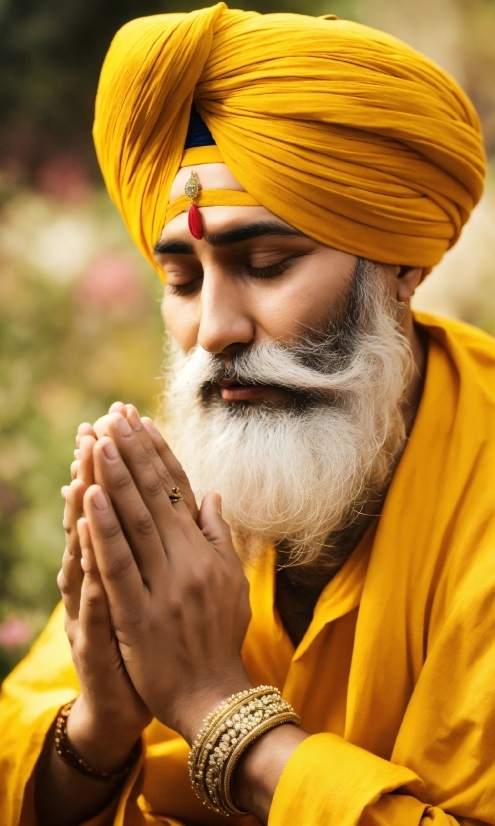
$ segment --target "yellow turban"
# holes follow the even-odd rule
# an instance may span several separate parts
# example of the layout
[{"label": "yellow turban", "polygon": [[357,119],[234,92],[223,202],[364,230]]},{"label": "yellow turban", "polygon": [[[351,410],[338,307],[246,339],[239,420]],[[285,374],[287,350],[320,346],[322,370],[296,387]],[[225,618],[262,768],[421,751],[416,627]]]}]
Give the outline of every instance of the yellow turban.
[{"label": "yellow turban", "polygon": [[171,185],[180,165],[192,100],[212,133],[224,162],[253,199],[304,233],[329,246],[380,262],[431,268],[454,243],[481,194],[484,174],[484,156],[478,118],[468,98],[448,74],[422,55],[386,34],[352,22],[290,14],[261,14],[231,10],[221,3],[189,14],[164,14],[137,19],[124,26],[115,36],[103,65],[97,96],[94,135],[97,153],[107,187],[137,245],[153,265],[153,248],[163,229]]}]

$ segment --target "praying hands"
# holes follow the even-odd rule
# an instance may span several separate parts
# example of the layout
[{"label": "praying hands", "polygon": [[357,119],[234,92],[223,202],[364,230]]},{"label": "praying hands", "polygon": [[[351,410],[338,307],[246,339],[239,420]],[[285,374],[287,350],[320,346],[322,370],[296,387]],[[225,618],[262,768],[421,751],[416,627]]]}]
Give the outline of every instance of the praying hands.
[{"label": "praying hands", "polygon": [[[93,426],[80,426],[71,484],[63,490],[66,506],[64,516],[67,544],[58,581],[66,611],[65,625],[81,690],[67,717],[67,738],[75,753],[97,772],[115,778],[115,782],[101,783],[79,774],[61,761],[48,740],[37,772],[37,812],[50,811],[50,826],[81,823],[117,799],[120,783],[136,755],[140,735],[153,717],[181,734],[191,745],[205,718],[229,696],[252,687],[242,662],[240,651],[250,618],[247,580],[220,511],[220,496],[214,492],[205,496],[199,512],[185,473],[150,419],[141,419],[135,407],[118,403]],[[306,735],[286,724],[264,735],[247,753],[236,773],[236,797],[266,823],[274,788],[290,754]],[[54,795],[58,802],[57,812],[52,812]]]},{"label": "praying hands", "polygon": [[[143,424],[135,408],[129,407],[126,415],[114,411],[95,424],[94,434],[80,438],[78,475],[67,495],[68,526],[77,528],[82,568],[81,597],[89,592],[85,610],[93,613],[86,619],[90,629],[106,618],[122,661],[122,675],[128,675],[128,690],[136,692],[132,737],[146,719],[141,703],[160,721],[183,735],[191,743],[206,714],[233,692],[251,687],[239,655],[249,619],[248,586],[227,527],[220,514],[220,497],[214,493],[207,495],[198,514],[188,483],[177,462],[149,420]],[[63,570],[60,582],[69,611],[78,598],[78,578]],[[76,644],[75,658],[82,672],[91,671],[90,660],[99,653],[84,639]],[[172,502],[170,495],[179,484],[184,499]],[[74,548],[67,568],[77,561],[78,549]],[[77,520],[77,500],[82,503],[84,516]],[[91,485],[91,466],[96,484]]]}]

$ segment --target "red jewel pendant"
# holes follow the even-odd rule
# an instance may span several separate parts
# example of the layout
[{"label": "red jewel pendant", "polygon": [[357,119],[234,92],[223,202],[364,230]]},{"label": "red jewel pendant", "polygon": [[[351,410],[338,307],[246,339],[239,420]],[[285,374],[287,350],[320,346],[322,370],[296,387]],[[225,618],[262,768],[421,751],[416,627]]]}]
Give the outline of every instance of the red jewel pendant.
[{"label": "red jewel pendant", "polygon": [[185,195],[190,199],[191,205],[188,212],[188,226],[192,236],[198,240],[203,239],[203,232],[202,219],[199,210],[195,204],[195,201],[198,196],[200,188],[200,183],[197,175],[193,170],[191,173],[185,184],[184,191]]},{"label": "red jewel pendant", "polygon": [[200,240],[203,238],[203,231],[202,220],[201,215],[199,210],[193,202],[190,207],[188,213],[188,226],[190,231],[192,235],[195,239]]}]

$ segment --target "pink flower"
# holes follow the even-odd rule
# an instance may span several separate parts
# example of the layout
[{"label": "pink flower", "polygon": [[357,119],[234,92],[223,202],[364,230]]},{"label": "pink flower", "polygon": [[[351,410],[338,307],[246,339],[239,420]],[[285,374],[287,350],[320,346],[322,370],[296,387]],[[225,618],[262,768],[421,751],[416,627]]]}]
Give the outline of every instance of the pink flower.
[{"label": "pink flower", "polygon": [[143,291],[140,277],[131,261],[123,253],[106,253],[96,259],[80,279],[77,290],[80,299],[84,304],[97,308],[120,308],[132,313],[141,310],[143,302]]},{"label": "pink flower", "polygon": [[0,624],[0,644],[6,648],[9,648],[24,644],[29,640],[31,635],[28,625],[23,621],[15,617],[9,617]]},{"label": "pink flower", "polygon": [[82,162],[76,156],[68,155],[62,155],[45,163],[38,172],[37,183],[40,190],[50,196],[64,203],[78,204],[86,200],[91,193],[91,185]]}]

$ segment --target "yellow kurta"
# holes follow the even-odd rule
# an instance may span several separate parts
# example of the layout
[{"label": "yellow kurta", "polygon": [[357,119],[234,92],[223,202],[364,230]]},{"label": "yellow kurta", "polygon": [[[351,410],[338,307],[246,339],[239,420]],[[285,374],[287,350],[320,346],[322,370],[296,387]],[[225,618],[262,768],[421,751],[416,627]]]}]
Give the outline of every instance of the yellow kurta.
[{"label": "yellow kurta", "polygon": [[[424,826],[431,821],[439,826],[495,824],[495,550],[494,501],[495,345],[491,338],[463,324],[418,313],[417,318],[429,331],[429,347],[425,388],[411,436],[392,483],[375,533],[362,543],[320,597],[309,629],[295,652],[274,608],[273,570],[270,559],[250,572],[253,615],[242,654],[252,682],[277,685],[301,716],[303,729],[312,734],[294,751],[277,786],[268,826]],[[59,607],[34,649],[5,682],[0,707],[0,826],[34,826],[31,775],[45,736],[60,706],[76,695],[78,687]],[[187,776],[187,744],[155,720],[145,732],[146,749],[143,763],[128,780],[118,805],[91,821],[99,826],[141,826],[160,823],[219,824],[226,820],[209,812],[194,798]]]}]

